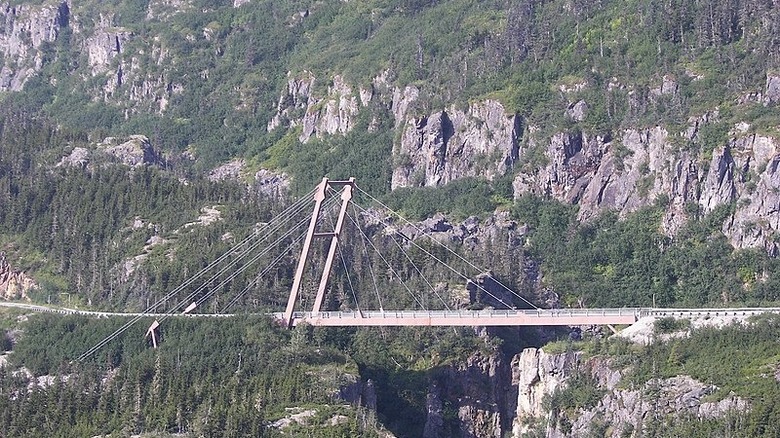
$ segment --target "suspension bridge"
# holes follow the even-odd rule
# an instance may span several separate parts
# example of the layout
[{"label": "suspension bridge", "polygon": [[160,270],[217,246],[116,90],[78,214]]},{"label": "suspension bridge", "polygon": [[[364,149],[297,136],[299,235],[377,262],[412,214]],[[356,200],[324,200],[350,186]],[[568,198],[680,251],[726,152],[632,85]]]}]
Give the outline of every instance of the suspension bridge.
[{"label": "suspension bridge", "polygon": [[[0,303],[35,311],[90,315],[99,317],[120,316],[129,318],[123,325],[81,355],[78,360],[86,359],[142,320],[154,319],[146,333],[157,347],[158,332],[169,317],[230,317],[255,313],[271,316],[287,327],[308,324],[314,326],[540,326],[629,325],[647,316],[674,316],[689,317],[721,314],[746,315],[768,312],[779,313],[780,309],[663,309],[639,308],[541,309],[506,285],[489,270],[476,265],[429,230],[407,220],[358,186],[353,178],[341,181],[324,178],[317,187],[259,226],[246,237],[142,311],[132,313],[102,312],[24,304]],[[357,195],[374,206],[366,209],[353,199]],[[245,284],[239,291],[235,286],[243,279]],[[440,275],[440,279],[430,279],[432,273]],[[261,300],[261,309],[251,305]]]}]

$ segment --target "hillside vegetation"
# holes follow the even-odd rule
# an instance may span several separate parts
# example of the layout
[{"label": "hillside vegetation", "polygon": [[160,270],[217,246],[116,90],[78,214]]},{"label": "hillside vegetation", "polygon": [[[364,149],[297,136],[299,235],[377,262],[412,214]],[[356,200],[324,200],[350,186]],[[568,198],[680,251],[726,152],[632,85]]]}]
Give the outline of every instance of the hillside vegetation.
[{"label": "hillside vegetation", "polygon": [[[649,125],[684,126],[690,116],[717,109],[720,117],[684,148],[707,151],[724,141],[734,117],[751,121],[751,129],[773,132],[776,110],[767,96],[737,104],[746,94],[772,91],[766,84],[777,63],[775,5],[758,1],[705,2],[593,1],[507,2],[377,1],[282,2],[254,1],[247,4],[185,2],[175,7],[152,1],[123,1],[112,5],[85,3],[70,5],[54,40],[41,43],[42,67],[18,92],[4,92],[0,126],[0,240],[19,268],[33,272],[41,285],[36,300],[58,301],[64,291],[85,304],[128,309],[160,294],[228,247],[224,234],[245,235],[254,224],[272,216],[286,202],[249,196],[240,183],[203,181],[203,172],[230,158],[244,157],[252,170],[262,165],[291,173],[293,193],[306,193],[322,175],[358,176],[360,184],[412,218],[421,219],[440,211],[456,219],[507,209],[529,228],[526,247],[512,250],[541,262],[544,284],[559,292],[565,305],[686,305],[757,304],[776,301],[775,261],[759,250],[733,250],[717,228],[734,206],[725,206],[703,218],[692,208],[690,223],[674,237],[658,231],[665,199],[621,221],[609,212],[589,223],[576,222],[576,208],[526,196],[513,201],[512,174],[491,181],[466,177],[442,188],[407,188],[388,193],[393,163],[392,150],[397,138],[390,109],[380,105],[360,113],[354,130],[300,144],[296,128],[267,130],[287,80],[307,71],[326,79],[338,74],[353,84],[366,84],[385,73],[391,86],[417,85],[422,96],[411,111],[421,115],[446,105],[465,105],[473,99],[495,98],[544,132],[579,131],[609,135],[623,128]],[[89,148],[108,135],[145,134],[162,153],[164,165],[131,171],[115,166],[66,167],[53,165],[77,147]],[[138,273],[122,273],[120,265],[143,251],[152,236],[168,237],[206,207],[219,205],[224,220],[176,237],[177,256],[154,251]],[[90,30],[114,37],[121,51],[102,65],[81,49]],[[166,105],[136,92],[159,75],[178,91],[167,94]],[[590,105],[589,115],[582,123],[563,116],[570,88]],[[130,60],[137,63],[114,87],[105,82]],[[674,79],[675,93],[653,94],[665,75]],[[500,273],[516,285],[522,283],[514,266]],[[524,166],[545,160],[529,146]],[[138,218],[154,227],[134,231],[129,226]],[[17,2],[33,10],[49,5]],[[314,87],[328,87],[328,81],[316,81]],[[9,66],[25,61],[2,59]]]},{"label": "hillside vegetation", "polygon": [[[254,1],[237,8],[227,2],[181,2],[176,8],[153,1],[125,0],[112,5],[85,3],[71,5],[69,25],[62,28],[55,41],[43,43],[43,70],[26,84],[23,92],[7,94],[4,98],[34,113],[44,113],[70,129],[94,133],[147,134],[161,149],[179,151],[194,146],[202,169],[238,155],[258,157],[278,140],[278,134],[265,131],[288,75],[309,71],[324,79],[340,74],[353,84],[369,84],[374,77],[389,71],[392,85],[419,85],[423,97],[415,110],[424,115],[434,109],[479,98],[497,97],[509,112],[516,112],[550,133],[567,127],[568,122],[562,115],[567,103],[560,90],[588,84],[579,94],[592,109],[582,129],[605,133],[622,127],[663,123],[683,126],[689,118],[717,108],[726,115],[741,96],[763,90],[767,75],[778,67],[776,18],[779,12],[774,4],[757,0],[666,2],[648,0],[616,1],[525,1],[519,2],[458,0],[450,1],[373,0],[354,3],[335,1]],[[84,32],[98,27],[118,36],[124,45],[117,57],[90,70],[93,61],[80,48]],[[164,111],[155,111],[157,104],[133,91],[160,76],[179,90],[171,95]],[[773,109],[757,106],[746,109],[756,129],[771,128]],[[133,58],[137,71],[125,72],[126,79],[107,91],[106,79],[117,66]],[[675,79],[680,92],[649,99],[652,89],[661,84],[663,75]],[[716,127],[700,147],[709,147],[725,134]],[[371,176],[386,182],[387,174]],[[722,126],[728,127],[728,117],[722,117]],[[365,144],[385,138],[363,139]],[[318,170],[332,170],[336,162]],[[328,87],[327,79],[316,86]]]}]

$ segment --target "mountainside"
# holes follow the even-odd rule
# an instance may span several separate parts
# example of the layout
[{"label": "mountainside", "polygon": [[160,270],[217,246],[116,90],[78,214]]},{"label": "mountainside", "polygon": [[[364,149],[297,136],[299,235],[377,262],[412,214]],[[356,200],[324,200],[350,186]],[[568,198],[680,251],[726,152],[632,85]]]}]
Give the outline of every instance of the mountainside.
[{"label": "mountainside", "polygon": [[[431,307],[471,308],[536,305],[543,307],[729,306],[776,304],[780,293],[780,5],[766,0],[520,0],[367,0],[99,1],[0,0],[0,299],[137,312],[155,302],[245,239],[257,236],[324,177],[356,177],[364,210],[351,217],[366,233],[344,238],[325,306],[331,309],[422,307],[404,288],[432,290]],[[70,423],[72,433],[150,432],[209,434],[208,418],[237,433],[283,434],[268,423],[334,425],[323,434],[385,435],[373,414],[393,433],[408,436],[500,436],[509,432],[573,437],[619,421],[609,435],[656,436],[661,423],[682,431],[698,421],[719,432],[741,424],[730,417],[700,415],[705,403],[725,403],[759,416],[756,386],[728,399],[703,375],[691,375],[662,345],[648,349],[670,365],[651,379],[635,378],[631,388],[616,387],[614,374],[631,371],[604,359],[521,350],[570,333],[514,330],[492,333],[351,330],[285,334],[269,328],[265,333],[283,352],[252,361],[258,367],[288,364],[295,352],[306,351],[308,363],[285,371],[282,384],[269,374],[235,375],[235,387],[218,388],[228,371],[190,389],[186,380],[222,363],[215,357],[161,384],[159,368],[173,369],[178,360],[171,350],[154,357],[135,344],[103,356],[93,372],[108,380],[89,390],[98,411],[81,424]],[[234,305],[237,311],[279,310],[286,301],[297,256],[262,254],[255,261],[277,266],[267,277],[237,267],[230,282],[206,281],[219,292],[207,311]],[[346,369],[356,387],[327,386],[356,396],[318,396],[314,414],[301,405],[318,385],[317,374],[334,367]],[[5,421],[39,402],[35,389],[18,405],[10,395],[36,379],[23,373],[0,392]],[[429,257],[436,242],[447,242],[454,252],[434,255],[451,264],[463,255],[483,270],[466,279],[454,275]],[[3,351],[22,344],[20,356],[36,362],[44,353],[25,351],[46,329],[25,341],[18,327],[33,331],[22,318],[8,322]],[[570,393],[533,387],[545,379],[546,361],[572,383]],[[68,376],[64,357],[80,348],[74,344],[32,374]],[[660,390],[685,411],[683,420],[647,404]],[[491,298],[474,292],[474,283],[490,288],[485,269],[518,294],[493,289]],[[65,399],[81,392],[82,377],[47,394]],[[189,400],[155,418],[154,406],[171,404],[177,394]],[[237,333],[232,348],[256,347],[257,339]],[[259,408],[229,410],[229,397]],[[368,410],[339,406],[368,398]],[[41,432],[14,423],[18,437]],[[81,324],[67,322],[56,329],[72,334]],[[406,215],[410,224],[387,212],[384,204]],[[210,398],[225,408],[212,418]],[[554,399],[553,405],[540,404],[541,391]],[[325,350],[302,350],[302,339]],[[652,411],[662,422],[642,423]],[[694,406],[678,400],[697,393]],[[257,398],[268,391],[279,392],[268,401]],[[109,417],[113,402],[123,414]],[[367,242],[383,254],[369,253]]]},{"label": "mountainside", "polygon": [[113,6],[54,2],[3,4],[1,89],[11,101],[54,119],[61,125],[88,133],[142,134],[169,156],[169,163],[186,165],[188,161],[175,154],[195,157],[196,168],[210,168],[241,155],[253,165],[290,171],[302,190],[327,173],[355,175],[377,193],[401,187],[438,186],[466,177],[493,179],[512,175],[514,198],[529,193],[579,205],[579,219],[591,219],[603,210],[616,210],[623,215],[659,201],[665,206],[663,229],[673,236],[686,221],[705,215],[721,205],[735,205],[721,229],[736,248],[760,248],[775,255],[777,222],[769,218],[777,207],[776,103],[780,98],[780,76],[776,76],[774,17],[778,12],[774,4],[756,1],[676,3],[636,2],[527,2],[509,6],[499,2],[366,2],[356,6],[339,2],[239,2],[203,5],[184,1],[174,5],[128,0]]}]

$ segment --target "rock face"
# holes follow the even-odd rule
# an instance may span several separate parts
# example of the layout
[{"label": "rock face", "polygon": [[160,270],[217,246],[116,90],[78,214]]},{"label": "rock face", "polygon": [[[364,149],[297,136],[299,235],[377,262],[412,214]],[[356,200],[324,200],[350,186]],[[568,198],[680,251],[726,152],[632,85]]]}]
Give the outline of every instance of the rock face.
[{"label": "rock face", "polygon": [[570,353],[562,355],[548,355],[538,348],[528,348],[514,358],[512,362],[512,384],[517,385],[518,393],[517,408],[513,426],[513,432],[515,436],[519,436],[529,431],[527,425],[531,420],[545,416],[546,412],[543,406],[544,397],[552,394],[559,388],[577,371],[581,358],[580,353]]},{"label": "rock face", "polygon": [[373,94],[370,90],[360,90],[359,95],[355,94],[350,86],[338,74],[334,77],[324,96],[315,95],[314,88],[316,79],[310,72],[305,72],[298,77],[294,77],[288,72],[288,82],[286,91],[281,95],[277,105],[277,113],[268,124],[266,128],[270,131],[282,126],[287,127],[302,126],[302,131],[299,137],[300,143],[306,143],[313,137],[320,137],[324,135],[343,134],[350,132],[354,125],[360,106],[367,106]]},{"label": "rock face", "polygon": [[261,169],[254,174],[254,182],[251,187],[253,192],[265,197],[277,198],[281,198],[289,193],[290,183],[290,177],[285,173],[279,173],[265,169]]},{"label": "rock face", "polygon": [[4,252],[0,252],[0,298],[7,300],[29,300],[28,296],[28,292],[39,287],[37,283],[23,272],[13,269],[9,263]]},{"label": "rock face", "polygon": [[[579,220],[587,221],[606,210],[617,211],[621,217],[650,205],[662,205],[665,209],[662,226],[664,232],[672,236],[689,220],[730,204],[734,205],[734,213],[723,222],[723,232],[736,248],[761,248],[773,255],[780,253],[776,236],[780,230],[777,165],[780,160],[777,138],[753,133],[747,123],[737,123],[729,135],[718,144],[702,144],[707,140],[703,134],[712,125],[722,123],[717,109],[691,118],[682,132],[671,131],[667,126],[640,127],[599,135],[574,130],[542,135],[539,127],[525,125],[521,116],[507,112],[502,104],[493,100],[475,101],[464,107],[450,105],[438,111],[424,110],[420,89],[412,85],[404,86],[392,85],[392,73],[387,71],[375,77],[368,88],[351,86],[340,76],[335,76],[327,87],[317,87],[319,79],[309,72],[288,76],[287,87],[278,100],[276,115],[268,123],[268,130],[299,127],[301,143],[328,135],[343,135],[356,128],[358,115],[367,110],[376,117],[377,111],[384,110],[392,117],[397,135],[393,150],[392,188],[443,185],[464,177],[494,178],[514,172],[514,197],[529,193],[579,205]],[[647,92],[649,101],[678,99],[680,86],[675,77],[666,74]],[[780,100],[780,77],[768,73],[765,87],[749,100],[771,106]],[[572,122],[588,121],[589,104],[573,97],[562,110]],[[588,87],[587,83],[580,83],[572,88],[560,89],[566,96]],[[629,99],[639,99],[635,90],[628,90]],[[626,88],[613,80],[607,88]]]},{"label": "rock face", "polygon": [[210,171],[207,177],[210,181],[239,180],[246,164],[244,160],[238,159],[221,165]]},{"label": "rock face", "polygon": [[[449,436],[478,437],[502,437],[511,428],[511,419],[514,414],[514,387],[511,382],[509,366],[498,351],[488,355],[476,351],[465,362],[443,368],[430,382],[426,403],[428,413],[424,429],[423,437],[430,438]],[[447,430],[444,417],[445,402],[453,409],[457,410],[458,424],[461,429],[457,431]]]},{"label": "rock face", "polygon": [[132,135],[124,138],[108,137],[90,149],[79,147],[74,148],[69,155],[63,157],[56,166],[63,166],[87,168],[96,163],[103,163],[107,162],[125,165],[134,168],[142,166],[158,165],[163,166],[165,162],[160,153],[152,146],[150,140],[144,135]]},{"label": "rock face", "polygon": [[[182,86],[167,79],[165,70],[161,73],[153,73],[158,67],[171,62],[168,58],[167,50],[162,46],[158,38],[147,40],[140,39],[129,30],[115,25],[113,15],[100,14],[92,32],[83,34],[82,50],[88,54],[88,64],[91,70],[90,75],[94,78],[100,78],[95,82],[101,85],[95,96],[102,96],[103,102],[114,102],[133,103],[127,111],[132,112],[139,110],[163,113],[166,109],[171,97],[183,90]],[[150,12],[155,4],[150,3]]]},{"label": "rock face", "polygon": [[522,124],[519,116],[506,114],[504,107],[498,102],[490,100],[470,105],[465,111],[452,107],[425,117],[414,118],[407,122],[399,144],[394,153],[396,165],[392,179],[392,188],[415,186],[438,186],[459,178],[481,176],[491,179],[505,174],[512,169],[519,156],[519,140],[522,134]]},{"label": "rock face", "polygon": [[238,159],[223,164],[211,170],[207,177],[211,181],[224,181],[228,180],[237,181],[243,181],[251,178],[248,187],[249,192],[264,197],[280,199],[289,193],[290,183],[290,178],[286,173],[273,171],[266,169],[261,169],[254,173],[253,178],[249,175],[246,175],[246,161]]},{"label": "rock face", "polygon": [[[42,71],[46,63],[56,62],[52,47],[60,41],[59,36],[67,33],[68,43],[74,50],[87,55],[83,74],[91,79],[93,99],[116,103],[122,103],[128,113],[140,110],[163,112],[172,96],[182,91],[182,86],[167,79],[166,69],[152,68],[172,63],[159,38],[143,39],[139,38],[127,29],[117,26],[113,14],[99,14],[94,20],[80,15],[84,12],[74,9],[74,5],[66,1],[47,1],[40,5],[14,5],[10,3],[0,3],[0,91],[20,91],[28,80]],[[169,8],[168,2],[161,6],[154,2],[149,2],[150,18],[155,18],[151,11],[158,7]]]},{"label": "rock face", "polygon": [[[676,145],[668,131],[661,126],[642,130],[632,129],[621,132],[618,138],[591,136],[578,132],[555,134],[543,148],[544,165],[519,173],[514,181],[515,197],[530,193],[580,205],[579,218],[586,221],[605,210],[614,210],[623,215],[658,202],[666,206],[663,227],[668,234],[674,234],[690,217],[691,212],[706,214],[721,206],[736,203],[735,212],[723,223],[723,232],[736,248],[761,247],[774,256],[778,253],[778,245],[773,236],[780,228],[777,212],[780,207],[780,181],[777,172],[780,157],[777,139],[755,134],[736,136],[723,145],[715,147],[707,162],[701,156]],[[711,122],[711,115],[694,121],[684,134],[690,141],[697,138],[701,125]]]},{"label": "rock face", "polygon": [[[559,132],[543,138],[538,127],[525,125],[520,115],[508,113],[501,103],[491,100],[472,102],[467,107],[450,106],[435,112],[421,110],[420,90],[414,86],[392,86],[390,71],[378,75],[368,87],[353,87],[337,75],[326,88],[316,86],[318,80],[311,72],[288,76],[288,83],[277,104],[277,113],[268,124],[268,130],[301,127],[300,141],[304,143],[318,137],[346,134],[356,127],[358,114],[363,111],[377,112],[377,108],[384,109],[392,116],[397,134],[393,152],[392,188],[442,185],[464,177],[495,178],[514,171],[514,197],[529,193],[579,205],[579,220],[589,220],[606,210],[616,211],[622,216],[654,204],[664,206],[663,231],[672,236],[690,219],[709,213],[724,205],[735,204],[735,212],[723,222],[723,232],[736,248],[761,248],[773,255],[780,253],[775,237],[780,230],[778,215],[774,214],[780,207],[777,165],[780,160],[777,140],[769,136],[754,134],[747,123],[737,124],[722,144],[702,145],[702,133],[709,125],[721,123],[716,110],[691,118],[683,132],[671,132],[664,126],[628,129],[611,134],[595,135],[576,130]],[[666,74],[649,93],[649,99],[673,99],[678,97],[679,85],[674,77]],[[564,110],[568,118],[575,122],[587,121],[589,105],[584,101],[574,99]],[[769,106],[777,100],[780,78],[768,73],[766,85],[759,99]],[[697,148],[685,147],[696,143]]]},{"label": "rock face", "polygon": [[132,135],[127,138],[121,139],[110,137],[105,139],[99,146],[105,153],[112,157],[120,163],[132,167],[136,167],[146,165],[163,163],[161,156],[152,146],[148,138],[142,135]]},{"label": "rock face", "polygon": [[763,99],[764,105],[772,105],[777,103],[780,99],[780,77],[775,74],[767,74],[765,89]]},{"label": "rock face", "polygon": [[0,91],[20,91],[27,80],[41,70],[43,63],[43,52],[45,44],[54,42],[60,32],[70,24],[70,9],[67,2],[63,1],[54,3],[50,2],[39,6],[35,5],[22,5],[5,2],[0,4],[0,53],[5,62],[0,62]]},{"label": "rock face", "polygon": [[[528,348],[512,360],[512,382],[518,386],[517,411],[513,426],[513,436],[519,437],[546,423],[545,436],[570,437],[588,436],[594,423],[601,422],[611,425],[606,436],[619,437],[632,431],[642,431],[651,418],[672,418],[685,414],[698,418],[718,418],[730,414],[743,412],[749,407],[747,401],[733,395],[715,402],[704,402],[703,398],[717,390],[715,386],[702,383],[688,376],[677,376],[665,379],[652,379],[639,388],[625,389],[618,386],[622,377],[621,371],[614,369],[608,359],[597,357],[585,360],[580,352],[571,352],[560,354],[549,354],[540,349]],[[542,400],[569,385],[569,380],[579,373],[587,374],[599,388],[606,390],[600,401],[592,408],[578,410],[574,413],[558,412],[549,413]],[[567,417],[565,430],[561,428],[561,417]]]},{"label": "rock face", "polygon": [[[483,176],[490,179],[508,173],[518,160],[523,127],[521,117],[508,113],[499,102],[492,100],[473,103],[464,109],[452,106],[437,112],[421,115],[416,107],[421,92],[415,86],[395,87],[389,85],[389,71],[378,75],[368,87],[352,87],[340,76],[335,76],[324,94],[318,95],[315,90],[318,79],[308,72],[295,76],[289,73],[287,87],[278,100],[276,114],[268,123],[267,130],[301,127],[300,142],[307,143],[312,138],[320,138],[326,135],[343,135],[355,128],[360,111],[367,108],[375,112],[376,107],[386,110],[393,116],[395,128],[401,133],[399,142],[394,146],[393,159],[396,164],[392,179],[392,188],[412,186],[438,186],[462,177]],[[367,129],[373,129],[377,114]]]},{"label": "rock face", "polygon": [[481,219],[475,216],[467,218],[460,222],[451,222],[444,214],[438,213],[432,217],[417,223],[398,222],[395,217],[385,217],[379,210],[368,209],[362,215],[364,223],[369,227],[381,227],[386,234],[401,233],[404,238],[414,240],[427,236],[442,243],[451,242],[459,246],[464,244],[471,252],[480,246],[490,245],[491,247],[504,246],[508,248],[515,248],[523,243],[523,239],[528,228],[519,226],[517,222],[511,219],[508,211],[498,211],[487,217]]}]

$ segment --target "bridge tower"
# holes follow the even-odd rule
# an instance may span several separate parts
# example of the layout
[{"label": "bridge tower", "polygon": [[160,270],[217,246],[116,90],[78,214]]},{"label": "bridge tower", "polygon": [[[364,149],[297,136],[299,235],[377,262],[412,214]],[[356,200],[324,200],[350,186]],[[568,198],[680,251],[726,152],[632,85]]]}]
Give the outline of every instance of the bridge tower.
[{"label": "bridge tower", "polygon": [[[313,239],[318,238],[330,238],[329,248],[321,275],[318,289],[312,311],[315,315],[319,313],[321,309],[333,262],[337,248],[339,236],[342,231],[348,204],[352,198],[355,181],[354,177],[344,180],[330,180],[326,177],[319,183],[314,196],[314,208],[297,266],[284,316],[284,322],[290,329],[293,325],[293,315],[297,299],[300,292],[302,280]],[[341,197],[342,203],[333,231],[318,231],[318,223],[323,203],[329,194],[329,189],[335,190],[341,188]]]}]

